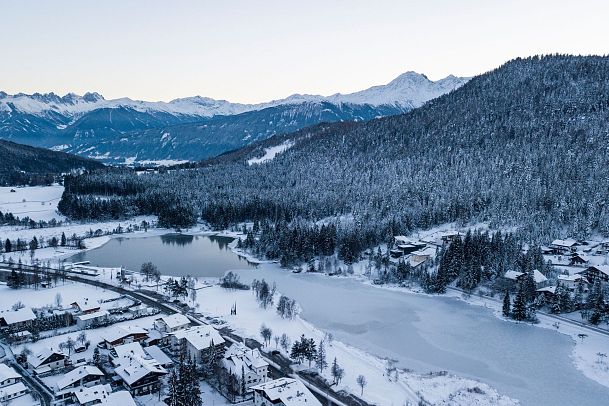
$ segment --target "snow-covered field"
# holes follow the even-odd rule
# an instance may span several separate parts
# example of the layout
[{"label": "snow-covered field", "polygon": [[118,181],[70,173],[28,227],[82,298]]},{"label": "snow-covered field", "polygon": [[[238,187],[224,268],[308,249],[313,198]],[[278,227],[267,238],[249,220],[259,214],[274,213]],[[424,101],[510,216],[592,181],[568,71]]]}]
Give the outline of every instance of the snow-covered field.
[{"label": "snow-covered field", "polygon": [[273,160],[275,156],[285,151],[290,148],[294,145],[292,141],[288,140],[278,145],[272,147],[266,148],[263,156],[258,158],[252,158],[247,161],[248,165],[261,164]]},{"label": "snow-covered field", "polygon": [[51,186],[15,187],[0,187],[0,210],[4,213],[11,212],[16,216],[22,218],[26,216],[36,221],[42,220],[47,221],[53,219],[62,220],[65,218],[57,213],[57,205],[63,193],[64,187],[59,185]]},{"label": "snow-covered field", "polygon": [[69,307],[72,302],[87,300],[96,303],[102,300],[119,297],[117,293],[99,288],[89,285],[78,284],[70,281],[63,282],[59,281],[57,286],[50,288],[34,290],[35,289],[12,289],[4,285],[0,285],[0,311],[9,310],[14,303],[20,301],[26,306],[32,308],[38,308],[50,305],[54,305],[55,301],[56,295],[60,293],[62,299],[61,303],[63,307]]},{"label": "snow-covered field", "polygon": [[[372,403],[382,405],[401,405],[411,402],[417,404],[418,394],[427,399],[433,400],[435,404],[456,404],[503,405],[516,404],[513,400],[499,394],[488,385],[468,379],[457,378],[453,375],[426,377],[411,373],[401,372],[397,381],[391,381],[385,375],[386,361],[333,339],[332,343],[326,342],[329,364],[336,357],[338,362],[346,371],[345,378],[338,387],[359,395],[360,391],[356,381],[358,375],[363,374],[369,383],[364,390],[363,398]],[[308,338],[313,338],[318,342],[325,338],[325,333],[299,317],[292,320],[283,319],[276,314],[274,307],[264,310],[259,307],[251,291],[229,291],[216,286],[199,291],[197,302],[199,311],[206,315],[223,317],[239,333],[262,341],[259,334],[261,325],[265,324],[272,329],[274,335],[287,334],[293,342],[298,340],[303,333]],[[237,316],[230,316],[230,307],[237,303]],[[325,369],[323,376],[332,381],[329,369]],[[268,349],[280,349],[272,342]],[[474,391],[475,386],[482,391]],[[306,363],[301,367],[308,367]]]}]

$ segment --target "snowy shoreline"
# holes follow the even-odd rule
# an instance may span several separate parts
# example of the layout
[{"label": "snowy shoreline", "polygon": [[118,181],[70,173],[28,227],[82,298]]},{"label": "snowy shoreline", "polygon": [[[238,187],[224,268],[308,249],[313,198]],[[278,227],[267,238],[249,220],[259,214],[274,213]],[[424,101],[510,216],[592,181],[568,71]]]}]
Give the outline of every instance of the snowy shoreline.
[{"label": "snowy shoreline", "polygon": [[[441,381],[446,381],[446,385],[462,389],[473,386],[484,387],[483,392],[496,400],[478,404],[516,404],[515,400],[499,395],[492,387],[479,381],[448,374],[436,374],[432,376],[420,375],[402,371],[399,376],[406,393],[413,391],[420,392],[427,400],[429,395],[425,396],[425,386],[433,380],[434,391],[438,391],[437,386],[442,386]],[[581,331],[576,328],[571,329],[567,326],[561,326],[559,332],[570,336],[574,344],[572,352],[572,360],[575,365],[586,377],[608,387],[609,381],[605,376],[606,372],[595,367],[595,355],[600,345],[602,352],[603,336],[598,339],[591,335],[583,341],[577,339],[577,334]],[[102,246],[113,238],[143,238],[175,233],[170,229],[152,228],[147,231],[140,231],[90,238],[86,240],[86,250],[91,250]],[[354,359],[359,358],[362,362],[367,359],[368,364],[374,366],[375,373],[384,374],[384,360],[373,354],[355,347],[342,343],[335,342],[335,345],[345,346],[341,352],[348,355]],[[505,320],[501,315],[499,306],[491,301],[473,296],[465,299],[459,292],[450,291],[445,296],[459,299],[469,304],[492,309],[495,317]],[[375,285],[361,275],[355,275],[347,277],[356,280],[366,286],[381,289],[392,290],[404,293],[430,296],[435,297],[416,290],[394,286]],[[181,234],[205,236],[213,235],[234,238],[242,237],[241,233],[228,231],[214,232],[204,228],[194,228],[187,230],[183,230]],[[236,248],[237,240],[229,243],[229,248],[234,254],[244,258],[253,263],[270,265],[273,269],[278,266],[275,261],[266,261],[257,259],[252,255]],[[50,252],[41,253],[47,259],[65,259],[81,251],[62,252],[58,249],[42,249]],[[323,337],[322,332],[314,325],[299,317],[305,331],[313,335]],[[540,327],[556,330],[550,321],[542,321],[543,315],[540,315]],[[356,385],[346,386],[347,390],[357,394]],[[246,333],[253,338],[257,338],[257,331],[253,330]],[[87,229],[96,224],[84,224],[80,227]],[[239,331],[241,326],[231,324]],[[57,228],[60,233],[62,228]],[[392,385],[392,390],[397,389]],[[328,278],[331,276],[321,275]]]}]

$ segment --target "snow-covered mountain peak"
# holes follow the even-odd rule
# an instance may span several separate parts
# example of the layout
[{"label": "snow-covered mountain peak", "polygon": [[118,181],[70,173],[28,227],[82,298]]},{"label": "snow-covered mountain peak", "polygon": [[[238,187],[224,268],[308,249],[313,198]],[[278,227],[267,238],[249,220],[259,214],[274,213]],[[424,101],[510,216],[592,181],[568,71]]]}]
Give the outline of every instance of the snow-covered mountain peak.
[{"label": "snow-covered mountain peak", "polygon": [[90,103],[94,103],[96,102],[105,100],[103,96],[100,94],[96,92],[86,92],[82,97],[83,100]]},{"label": "snow-covered mountain peak", "polygon": [[97,92],[88,92],[82,96],[72,93],[61,96],[51,93],[36,93],[29,95],[21,93],[11,95],[0,91],[0,111],[13,111],[47,117],[49,113],[58,113],[71,119],[77,118],[91,111],[102,108],[125,108],[148,113],[166,113],[174,115],[209,117],[219,115],[231,115],[283,105],[318,104],[324,102],[339,104],[353,104],[377,106],[388,105],[397,106],[405,110],[418,107],[427,101],[455,89],[465,83],[470,78],[460,78],[451,75],[436,82],[430,80],[424,75],[410,70],[400,75],[386,85],[374,86],[368,89],[348,94],[336,94],[329,96],[302,94],[294,94],[286,98],[258,104],[244,104],[198,96],[175,99],[169,102],[153,102],[134,100],[127,98],[107,100]]}]

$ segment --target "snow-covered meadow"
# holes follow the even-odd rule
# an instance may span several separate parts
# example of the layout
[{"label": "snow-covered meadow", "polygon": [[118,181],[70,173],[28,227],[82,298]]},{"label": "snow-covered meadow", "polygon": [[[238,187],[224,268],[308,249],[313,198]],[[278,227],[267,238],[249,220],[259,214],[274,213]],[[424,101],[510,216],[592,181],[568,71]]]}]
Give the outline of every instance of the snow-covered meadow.
[{"label": "snow-covered meadow", "polygon": [[4,213],[9,212],[20,218],[28,217],[36,221],[42,220],[47,221],[52,219],[61,220],[65,219],[57,211],[57,205],[63,193],[64,187],[59,185],[51,186],[15,187],[0,187],[0,211]]},{"label": "snow-covered meadow", "polygon": [[[216,285],[199,291],[197,298],[198,311],[210,316],[220,316],[240,334],[262,341],[259,332],[263,324],[271,328],[274,335],[280,336],[285,333],[289,336],[292,343],[298,340],[303,333],[307,338],[314,338],[317,343],[325,338],[328,364],[335,358],[346,371],[345,377],[338,387],[359,396],[361,392],[356,380],[358,375],[364,375],[368,383],[364,389],[362,397],[369,402],[380,405],[392,405],[417,404],[420,396],[436,404],[461,404],[465,403],[483,405],[513,405],[515,401],[499,394],[488,385],[474,380],[459,378],[451,374],[426,376],[400,371],[398,381],[385,375],[386,361],[335,339],[329,342],[326,333],[300,317],[291,320],[281,318],[273,307],[266,309],[259,308],[252,291],[226,290]],[[325,378],[332,381],[329,367],[322,372]],[[231,316],[230,309],[233,304],[237,304],[237,315]],[[272,341],[267,350],[282,350]],[[305,362],[300,368],[307,369],[309,365]]]}]

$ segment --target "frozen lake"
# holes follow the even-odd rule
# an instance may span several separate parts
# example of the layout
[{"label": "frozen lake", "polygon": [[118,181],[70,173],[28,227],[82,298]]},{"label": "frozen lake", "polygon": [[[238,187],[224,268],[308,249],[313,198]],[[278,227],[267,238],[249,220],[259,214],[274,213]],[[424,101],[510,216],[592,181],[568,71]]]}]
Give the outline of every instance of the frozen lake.
[{"label": "frozen lake", "polygon": [[350,279],[306,274],[295,274],[280,269],[275,265],[261,265],[255,268],[231,252],[227,246],[231,239],[220,237],[201,237],[170,235],[161,237],[114,239],[104,246],[84,253],[72,260],[88,260],[97,265],[114,266],[121,265],[137,270],[143,261],[152,261],[166,275],[219,276],[228,270],[240,269],[242,280],[248,282],[255,278],[275,281],[281,292],[297,300],[303,308],[303,318],[325,331],[332,332],[338,340],[376,355],[396,359],[401,367],[421,372],[447,370],[459,375],[478,379],[492,385],[502,393],[519,400],[525,405],[609,405],[609,389],[587,378],[576,369],[570,357],[574,346],[569,337],[552,331],[523,324],[509,323],[496,318],[489,309],[470,305],[456,299],[411,294],[375,288]]},{"label": "frozen lake", "polygon": [[76,254],[69,259],[74,262],[90,261],[92,265],[113,267],[122,266],[130,270],[138,271],[143,263],[149,261],[154,263],[164,275],[181,276],[222,276],[229,269],[254,267],[244,259],[233,254],[228,247],[233,238],[217,236],[197,236],[181,234],[165,234],[167,235],[139,238],[112,238],[103,246]]},{"label": "frozen lake", "polygon": [[434,297],[391,291],[368,286],[351,279],[292,273],[264,266],[254,271],[241,271],[242,280],[248,281],[255,278],[275,281],[281,292],[296,299],[304,309],[301,316],[323,330],[332,332],[338,340],[380,356],[396,359],[401,367],[421,372],[448,370],[459,375],[482,380],[525,405],[609,405],[609,389],[587,378],[575,368],[570,357],[573,345],[569,337],[552,331],[524,324],[509,323],[496,318],[489,309],[467,304],[454,298]]}]

